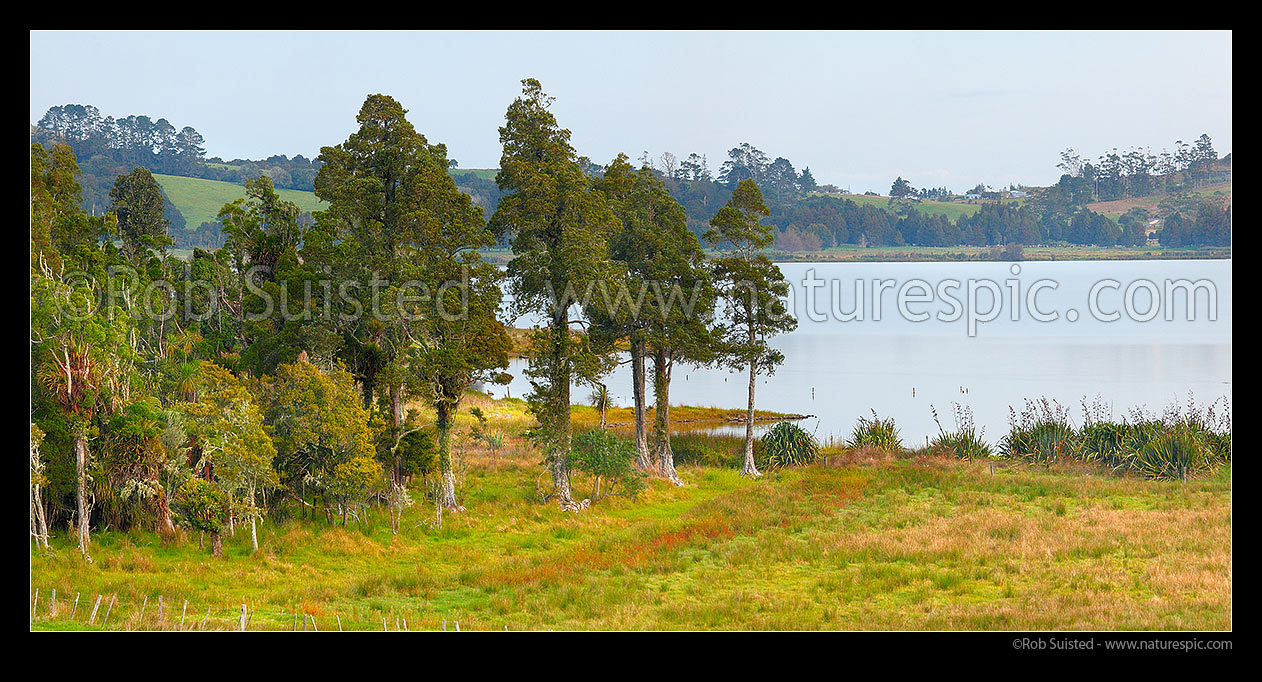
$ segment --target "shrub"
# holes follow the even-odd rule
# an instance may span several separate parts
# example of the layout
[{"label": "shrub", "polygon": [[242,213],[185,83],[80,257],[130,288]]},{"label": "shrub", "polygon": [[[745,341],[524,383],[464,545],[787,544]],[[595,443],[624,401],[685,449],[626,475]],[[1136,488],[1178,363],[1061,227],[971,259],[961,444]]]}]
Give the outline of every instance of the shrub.
[{"label": "shrub", "polygon": [[939,435],[932,441],[931,448],[948,451],[957,459],[968,460],[981,459],[991,456],[991,447],[981,439],[981,433],[976,428],[971,408],[952,402],[956,431],[946,432],[939,421],[937,412],[931,404],[931,411],[940,431]]},{"label": "shrub", "polygon": [[575,435],[572,444],[572,450],[569,462],[573,470],[585,473],[597,479],[594,499],[600,499],[601,481],[607,481],[609,485],[608,496],[618,489],[619,493],[634,496],[644,488],[644,474],[635,468],[636,454],[634,445],[628,440],[604,429],[595,429]]},{"label": "shrub", "polygon": [[847,444],[851,448],[871,447],[888,452],[896,452],[904,449],[893,417],[883,420],[879,418],[876,412],[872,410],[872,419],[870,420],[865,417],[860,417]]},{"label": "shrub", "polygon": [[819,446],[815,438],[795,423],[783,421],[774,425],[761,439],[768,468],[774,469],[786,466],[801,466],[815,461],[819,455]]},{"label": "shrub", "polygon": [[1200,435],[1184,425],[1161,433],[1146,443],[1130,460],[1131,466],[1140,473],[1151,478],[1187,481],[1188,476],[1211,469],[1214,464],[1210,447]]},{"label": "shrub", "polygon": [[203,479],[194,478],[187,481],[177,488],[172,506],[177,523],[190,529],[218,534],[222,531],[227,513],[227,498],[218,488]]},{"label": "shrub", "polygon": [[1004,457],[1023,460],[1032,463],[1046,464],[1078,458],[1080,449],[1077,435],[1070,423],[1067,410],[1057,402],[1043,398],[1038,401],[1026,400],[1024,409],[1020,415],[1010,408],[1010,431],[1000,443],[1000,454]]}]

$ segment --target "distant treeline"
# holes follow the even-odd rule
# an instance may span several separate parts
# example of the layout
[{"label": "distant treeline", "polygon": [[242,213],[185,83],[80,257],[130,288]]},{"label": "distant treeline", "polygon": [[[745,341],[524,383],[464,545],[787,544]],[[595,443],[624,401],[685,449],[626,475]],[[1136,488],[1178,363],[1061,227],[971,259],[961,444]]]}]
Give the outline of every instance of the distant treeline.
[{"label": "distant treeline", "polygon": [[[917,190],[900,177],[893,183],[889,207],[862,204],[837,196],[822,195],[808,166],[800,172],[784,157],[773,158],[747,142],[734,147],[714,174],[705,155],[693,153],[682,159],[669,152],[652,159],[646,150],[638,160],[660,176],[670,194],[684,207],[691,231],[701,236],[715,210],[726,202],[740,179],[756,181],[771,212],[768,221],[777,227],[776,248],[787,251],[811,251],[846,245],[934,246],[1023,244],[1142,245],[1158,224],[1174,228],[1157,236],[1164,246],[1230,245],[1230,206],[1219,197],[1190,197],[1179,194],[1230,177],[1231,158],[1218,159],[1209,136],[1203,134],[1194,144],[1176,142],[1175,152],[1136,149],[1102,155],[1096,163],[1086,161],[1072,148],[1062,153],[1059,167],[1066,172],[1056,185],[1036,192],[1026,203],[1005,202],[981,185],[973,189],[987,199],[976,213],[956,219],[922,211],[909,198],[938,199],[950,197],[948,189]],[[267,175],[276,188],[311,191],[321,160],[275,155],[262,160],[205,158],[203,136],[191,127],[176,128],[165,119],[144,116],[102,117],[96,106],[72,104],[50,108],[31,135],[39,143],[61,138],[73,148],[82,168],[83,208],[104,212],[113,179],[139,165],[154,172],[240,183]],[[178,247],[216,248],[223,243],[219,223],[206,223],[191,229],[168,199],[164,206]],[[1170,192],[1176,196],[1155,213],[1136,208],[1116,221],[1084,208],[1087,203]],[[452,168],[456,184],[490,217],[503,195],[494,181]],[[594,178],[604,174],[604,166],[584,159],[585,171]]]}]

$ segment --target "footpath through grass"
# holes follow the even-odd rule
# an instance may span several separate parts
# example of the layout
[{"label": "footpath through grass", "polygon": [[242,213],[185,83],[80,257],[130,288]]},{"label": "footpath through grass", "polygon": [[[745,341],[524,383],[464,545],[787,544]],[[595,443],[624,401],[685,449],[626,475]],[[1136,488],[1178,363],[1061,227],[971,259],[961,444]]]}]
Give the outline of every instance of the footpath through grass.
[{"label": "footpath through grass", "polygon": [[[185,628],[234,629],[243,603],[250,606],[249,629],[302,629],[309,615],[320,630],[359,629],[440,629],[530,629],[1229,629],[1231,622],[1231,470],[1185,483],[1107,477],[1091,471],[1060,471],[1017,465],[991,470],[988,465],[924,457],[868,462],[840,459],[748,481],[729,468],[682,467],[683,489],[655,480],[638,499],[608,498],[580,514],[564,514],[538,498],[541,471],[535,455],[521,451],[513,457],[472,463],[463,486],[464,514],[445,513],[438,526],[434,508],[421,501],[405,513],[400,535],[392,535],[385,512],[343,529],[321,518],[267,523],[260,528],[260,554],[250,557],[248,528],[224,540],[225,559],[212,559],[193,534],[166,546],[150,532],[95,532],[91,567],[85,564],[62,528],[56,529],[50,553],[31,553],[31,597],[40,589],[33,627],[40,629],[98,628],[113,594],[118,596],[106,628],[176,629],[183,612]],[[98,593],[105,596],[93,626],[87,623]],[[575,480],[576,494],[589,495],[590,481]],[[57,616],[49,615],[51,589],[57,590]]]}]

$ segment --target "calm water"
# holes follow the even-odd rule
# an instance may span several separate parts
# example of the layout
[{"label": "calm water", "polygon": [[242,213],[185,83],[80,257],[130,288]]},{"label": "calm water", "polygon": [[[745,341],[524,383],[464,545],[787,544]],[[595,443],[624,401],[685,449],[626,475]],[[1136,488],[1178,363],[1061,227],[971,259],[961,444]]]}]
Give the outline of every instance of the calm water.
[{"label": "calm water", "polygon": [[[1121,418],[1132,405],[1158,412],[1175,399],[1185,402],[1191,391],[1199,403],[1232,396],[1231,261],[1158,261],[989,263],[787,263],[779,266],[794,288],[789,301],[799,324],[797,331],[771,339],[787,358],[773,376],[758,377],[757,406],[762,409],[819,415],[803,424],[819,436],[846,436],[860,415],[894,416],[907,445],[938,433],[929,406],[935,406],[945,427],[952,428],[951,402],[970,406],[987,439],[995,441],[1007,431],[1009,406],[1020,408],[1022,399],[1046,396],[1069,406],[1080,419],[1080,399],[1100,397]],[[671,403],[739,408],[745,405],[746,376],[721,370],[679,366],[672,387]],[[621,366],[606,380],[618,405],[631,405],[630,367]],[[1186,291],[1175,288],[1167,299],[1166,282],[1183,279],[1202,283],[1189,312]],[[513,361],[511,395],[522,398],[529,390],[522,361]],[[856,319],[856,281],[861,282],[862,319]],[[1091,289],[1104,281],[1094,297],[1097,313],[1090,311]],[[576,403],[591,393],[589,388],[575,388]],[[1055,312],[1055,321],[1034,319]],[[1038,289],[1031,308],[1029,289]],[[1125,310],[1129,288],[1132,311]],[[958,320],[949,318],[959,305]],[[1104,319],[1115,311],[1121,319]]]}]

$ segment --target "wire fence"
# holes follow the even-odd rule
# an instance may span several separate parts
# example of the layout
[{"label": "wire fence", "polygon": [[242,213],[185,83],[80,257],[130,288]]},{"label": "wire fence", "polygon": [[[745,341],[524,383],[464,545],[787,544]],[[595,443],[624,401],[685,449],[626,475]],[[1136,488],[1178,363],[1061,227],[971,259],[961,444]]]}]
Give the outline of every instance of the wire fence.
[{"label": "wire fence", "polygon": [[[361,614],[325,613],[317,614],[302,608],[289,609],[268,607],[257,608],[249,604],[207,604],[204,608],[183,598],[171,599],[162,595],[145,595],[137,602],[120,600],[117,593],[85,594],[76,590],[72,599],[69,591],[59,593],[54,587],[44,592],[35,587],[31,600],[31,630],[39,623],[50,628],[160,631],[293,631],[310,632],[335,631],[462,631],[459,620],[410,619],[405,615],[383,613],[366,620]],[[501,629],[466,625],[465,630],[485,631]],[[510,630],[506,624],[501,630]]]}]

